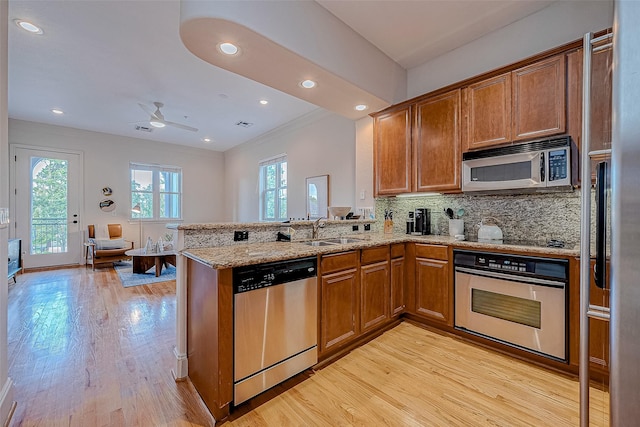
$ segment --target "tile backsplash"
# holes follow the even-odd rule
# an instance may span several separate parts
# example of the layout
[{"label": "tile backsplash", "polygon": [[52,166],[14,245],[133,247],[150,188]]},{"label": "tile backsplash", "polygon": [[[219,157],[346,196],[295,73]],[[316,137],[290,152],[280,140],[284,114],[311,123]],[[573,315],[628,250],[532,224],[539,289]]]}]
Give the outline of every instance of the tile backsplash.
[{"label": "tile backsplash", "polygon": [[[567,193],[550,193],[507,195],[435,195],[408,197],[382,198],[376,199],[376,218],[384,218],[384,210],[393,210],[394,232],[405,233],[408,212],[420,208],[431,208],[431,234],[448,234],[448,219],[444,212],[445,208],[451,208],[455,212],[460,208],[464,209],[464,233],[468,240],[477,237],[478,225],[483,217],[493,217],[503,232],[505,239],[533,241],[543,244],[552,239],[565,241],[567,248],[578,244],[580,239],[580,190]],[[376,221],[376,227],[382,227],[382,221]]]}]

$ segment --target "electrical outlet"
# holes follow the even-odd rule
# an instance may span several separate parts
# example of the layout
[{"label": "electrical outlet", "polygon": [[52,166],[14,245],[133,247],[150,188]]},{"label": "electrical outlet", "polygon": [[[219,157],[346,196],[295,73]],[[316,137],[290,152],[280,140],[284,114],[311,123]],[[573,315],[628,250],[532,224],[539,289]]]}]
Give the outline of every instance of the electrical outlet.
[{"label": "electrical outlet", "polygon": [[234,231],[234,241],[244,241],[248,240],[248,231]]},{"label": "electrical outlet", "polygon": [[359,231],[359,226],[357,225],[353,225],[352,227],[352,231]]},{"label": "electrical outlet", "polygon": [[371,227],[371,224],[365,224],[364,226],[364,230],[366,231],[370,231]]}]

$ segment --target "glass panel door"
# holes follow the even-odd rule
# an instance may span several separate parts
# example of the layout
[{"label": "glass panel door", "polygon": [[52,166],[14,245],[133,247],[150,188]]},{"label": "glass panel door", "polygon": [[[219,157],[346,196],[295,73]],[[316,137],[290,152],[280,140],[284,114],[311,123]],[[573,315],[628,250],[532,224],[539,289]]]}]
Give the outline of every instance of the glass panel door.
[{"label": "glass panel door", "polygon": [[82,245],[79,221],[79,155],[75,154],[23,148],[17,148],[15,152],[16,198],[16,235],[23,240],[23,261],[26,268],[62,265],[79,263]]}]

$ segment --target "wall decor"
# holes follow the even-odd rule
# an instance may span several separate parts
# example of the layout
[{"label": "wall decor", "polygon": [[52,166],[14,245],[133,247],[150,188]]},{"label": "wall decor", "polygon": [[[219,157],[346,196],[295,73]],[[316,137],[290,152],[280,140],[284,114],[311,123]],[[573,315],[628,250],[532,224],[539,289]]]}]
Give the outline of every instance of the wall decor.
[{"label": "wall decor", "polygon": [[326,218],[329,202],[329,175],[320,175],[322,176],[308,177],[306,179],[306,211],[309,219]]},{"label": "wall decor", "polygon": [[111,188],[109,187],[104,187],[102,190],[103,195],[106,196],[111,196],[113,192]]},{"label": "wall decor", "polygon": [[110,199],[103,199],[99,204],[100,209],[104,212],[111,212],[115,209],[116,205],[114,201]]}]

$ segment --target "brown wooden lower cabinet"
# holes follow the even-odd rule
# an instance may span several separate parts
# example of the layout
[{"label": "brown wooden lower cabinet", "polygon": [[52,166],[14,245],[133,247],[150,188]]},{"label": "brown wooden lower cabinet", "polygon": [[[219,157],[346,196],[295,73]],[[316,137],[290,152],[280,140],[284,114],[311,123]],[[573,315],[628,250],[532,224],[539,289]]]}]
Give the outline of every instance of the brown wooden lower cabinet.
[{"label": "brown wooden lower cabinet", "polygon": [[[590,332],[589,337],[589,349],[590,371],[602,374],[608,374],[609,370],[609,345],[610,339],[609,335],[610,321],[602,319],[590,318],[589,321]],[[593,273],[591,274],[590,283],[590,303],[595,306],[609,308],[610,282],[609,274],[606,279],[606,289],[601,289],[596,286]],[[591,271],[593,272],[595,261],[591,260]],[[610,266],[607,262],[607,272]]]},{"label": "brown wooden lower cabinet", "polygon": [[590,333],[589,352],[590,370],[601,373],[609,373],[609,321],[590,318],[589,323]]},{"label": "brown wooden lower cabinet", "polygon": [[451,319],[449,293],[450,289],[449,278],[449,262],[440,260],[432,259],[416,258],[416,313],[434,320],[449,324]]},{"label": "brown wooden lower cabinet", "polygon": [[407,296],[408,308],[409,313],[417,315],[429,321],[433,321],[448,326],[453,326],[453,285],[449,257],[449,248],[443,245],[421,244],[417,243],[409,246],[407,254],[409,258],[410,267],[406,270],[411,277],[407,278],[409,285],[409,292]]},{"label": "brown wooden lower cabinet", "polygon": [[361,288],[361,305],[360,324],[361,332],[365,332],[374,328],[381,324],[386,323],[390,317],[389,305],[390,301],[389,283],[389,262],[387,260],[377,263],[361,266],[360,272]]},{"label": "brown wooden lower cabinet", "polygon": [[359,281],[356,267],[348,270],[321,276],[321,296],[322,300],[321,317],[321,332],[320,353],[325,352],[346,343],[357,336],[360,332],[359,307]]},{"label": "brown wooden lower cabinet", "polygon": [[391,304],[391,316],[397,316],[403,313],[405,309],[405,294],[404,290],[405,286],[405,259],[403,255],[402,257],[390,259],[390,286],[391,296],[390,300]]}]

